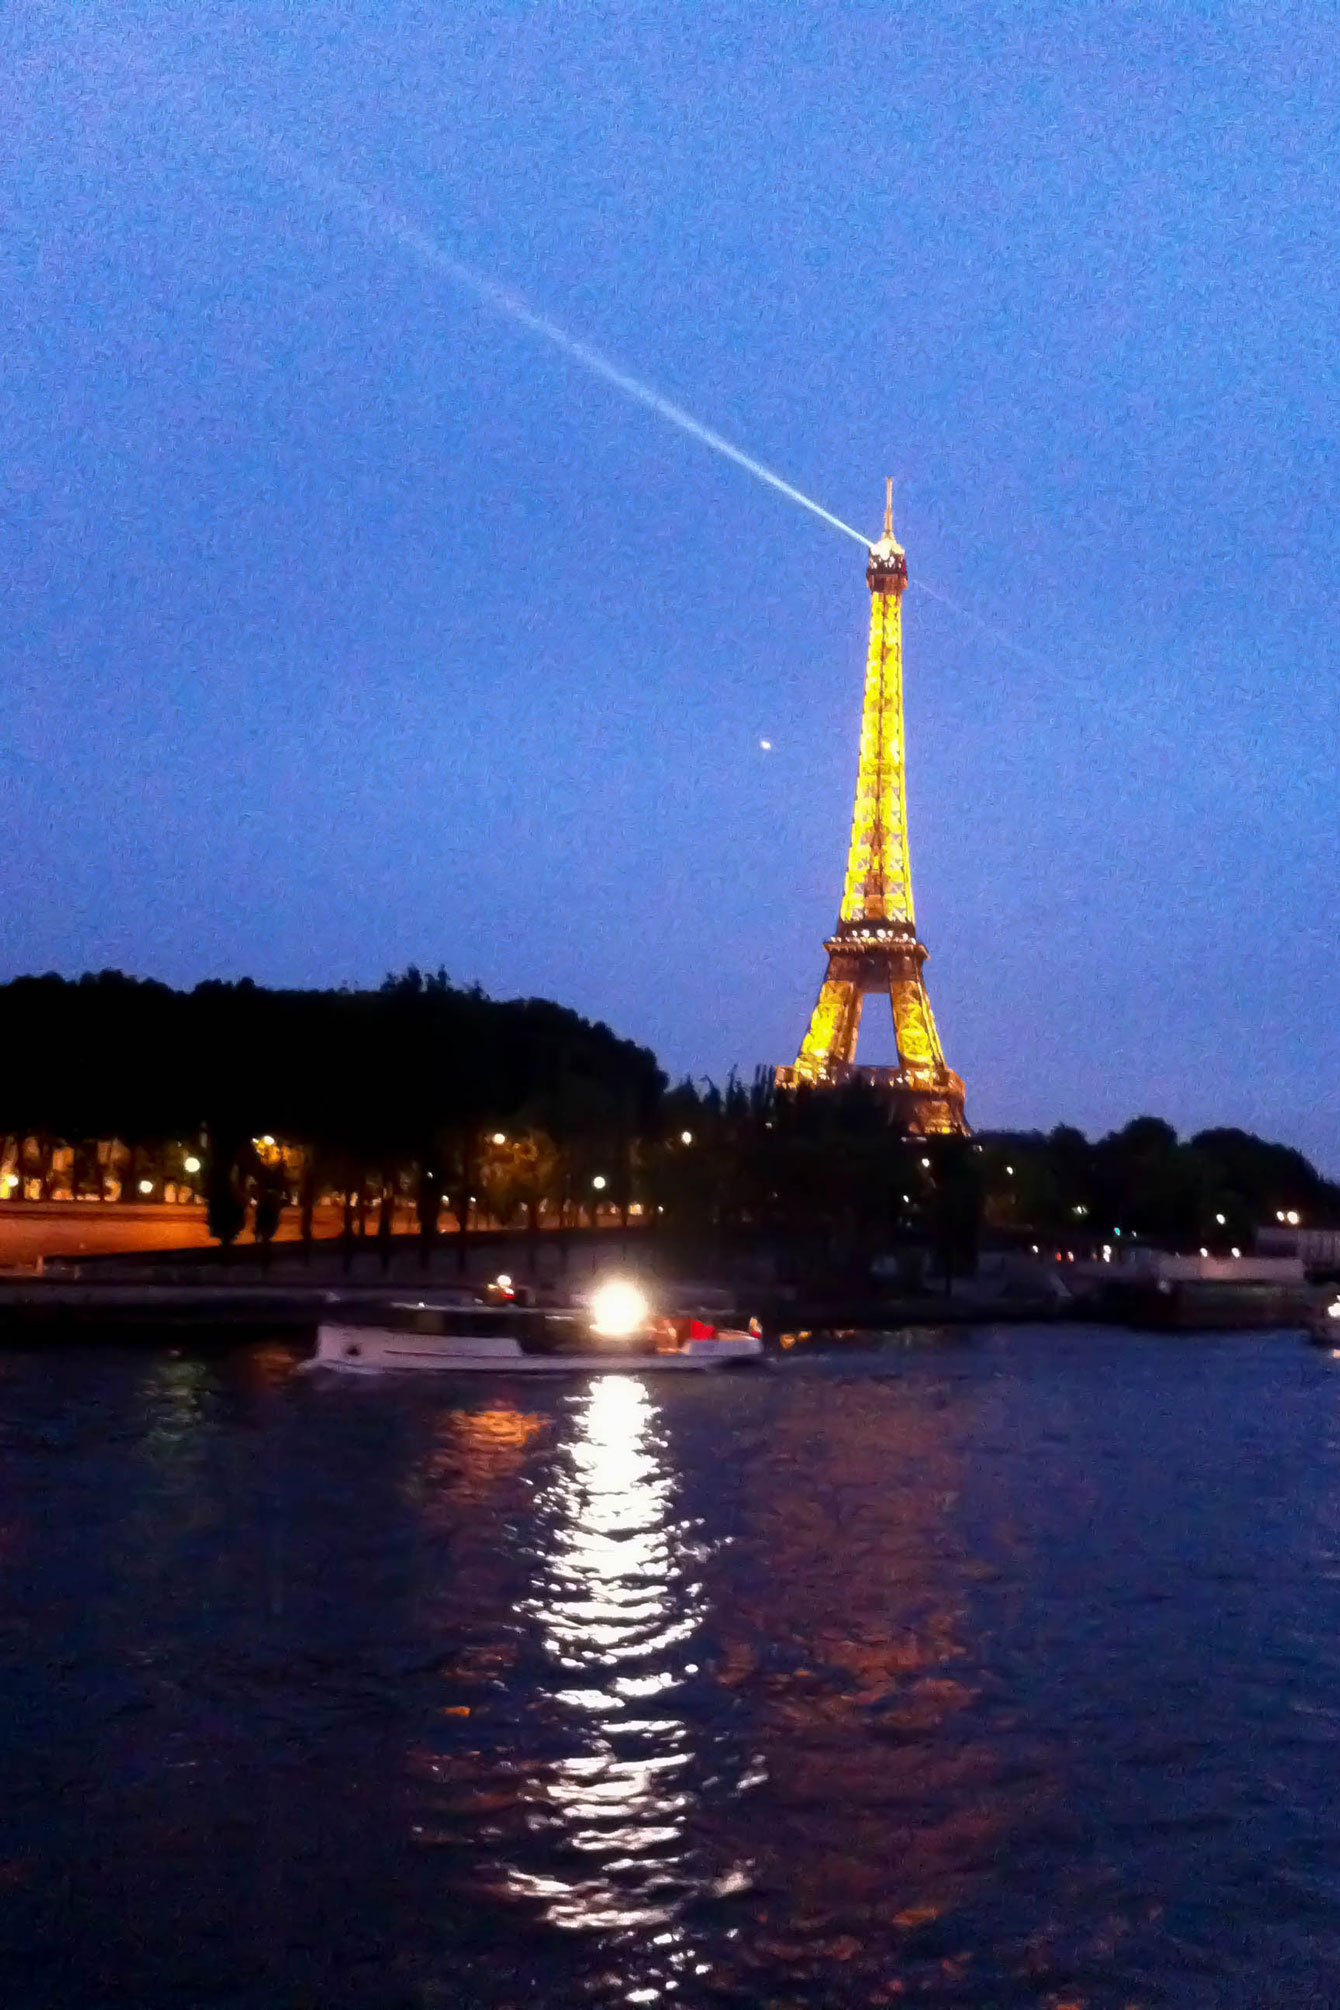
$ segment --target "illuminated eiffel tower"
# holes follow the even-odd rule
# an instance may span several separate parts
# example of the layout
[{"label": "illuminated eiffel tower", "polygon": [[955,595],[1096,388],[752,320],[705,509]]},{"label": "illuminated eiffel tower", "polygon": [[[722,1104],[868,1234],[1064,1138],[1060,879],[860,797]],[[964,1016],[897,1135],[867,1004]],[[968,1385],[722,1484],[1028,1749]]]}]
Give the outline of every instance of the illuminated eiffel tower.
[{"label": "illuminated eiffel tower", "polygon": [[[829,965],[796,1064],[777,1069],[778,1086],[837,1085],[858,1077],[885,1089],[909,1132],[966,1134],[963,1082],[945,1063],[923,978],[927,952],[916,936],[907,842],[900,599],[908,581],[905,553],[892,534],[892,481],[888,485],[883,537],[871,547],[866,576],[872,600],[858,777],[843,898],[836,932],[825,944]],[[873,992],[890,998],[899,1058],[896,1068],[858,1068],[855,1058],[863,1001]]]}]

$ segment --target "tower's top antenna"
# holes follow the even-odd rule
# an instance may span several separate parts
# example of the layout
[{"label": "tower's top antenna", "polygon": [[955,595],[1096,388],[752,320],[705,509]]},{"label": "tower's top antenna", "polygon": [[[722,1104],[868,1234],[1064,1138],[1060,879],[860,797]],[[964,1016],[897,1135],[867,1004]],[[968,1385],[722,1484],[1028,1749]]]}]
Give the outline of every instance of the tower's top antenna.
[{"label": "tower's top antenna", "polygon": [[866,575],[868,584],[873,592],[901,594],[907,583],[907,570],[904,552],[894,536],[892,521],[892,501],[893,481],[890,477],[886,483],[886,503],[882,536],[878,542],[869,547],[869,562]]}]

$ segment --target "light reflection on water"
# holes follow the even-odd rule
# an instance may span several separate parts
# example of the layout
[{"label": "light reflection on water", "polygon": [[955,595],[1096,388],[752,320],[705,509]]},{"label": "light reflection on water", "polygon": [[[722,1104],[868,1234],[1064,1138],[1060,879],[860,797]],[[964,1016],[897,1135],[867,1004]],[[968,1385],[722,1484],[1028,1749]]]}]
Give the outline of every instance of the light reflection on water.
[{"label": "light reflection on water", "polygon": [[463,1820],[472,1824],[475,1845],[452,1881],[473,1902],[512,1910],[510,1933],[533,1933],[538,1925],[603,1948],[605,2002],[645,2005],[673,1997],[708,1971],[689,1912],[747,1883],[745,1871],[699,1841],[704,1782],[743,1778],[749,1769],[687,1704],[701,1672],[701,1635],[709,1614],[703,1573],[712,1543],[682,1502],[684,1479],[669,1450],[662,1412],[649,1382],[623,1374],[594,1377],[559,1398],[549,1415],[504,1405],[442,1412],[412,1491],[435,1544],[421,1593],[421,1611],[447,1632],[464,1605],[477,1613],[470,1640],[453,1647],[443,1667],[444,1695],[433,1732],[409,1752],[415,1844],[456,1863]]},{"label": "light reflection on water", "polygon": [[276,1347],[218,1359],[56,1348],[6,1358],[0,1386],[0,1693],[0,1999],[8,2010],[133,2002],[137,2010],[482,2010],[885,2005],[918,2001],[1025,2010],[1243,2010],[1340,2002],[1340,1822],[1333,1788],[1340,1754],[1340,1381],[1291,1336],[1159,1343],[1075,1328],[981,1336],[971,1344],[853,1362],[795,1357],[756,1380],[316,1386]]},{"label": "light reflection on water", "polygon": [[529,1609],[552,1669],[552,1700],[562,1713],[572,1748],[539,1774],[533,1824],[548,1835],[556,1860],[571,1857],[571,1869],[540,1872],[513,1868],[507,1880],[514,1891],[541,1900],[546,1918],[561,1927],[599,1929],[623,1936],[659,1927],[628,2001],[653,2001],[691,1963],[691,1947],[676,1921],[693,1873],[686,1829],[693,1734],[674,1700],[693,1670],[691,1647],[703,1618],[703,1591],[696,1547],[676,1508],[676,1487],[658,1438],[656,1405],[642,1380],[612,1375],[591,1381],[562,1462],[536,1506],[543,1537],[535,1590]]}]

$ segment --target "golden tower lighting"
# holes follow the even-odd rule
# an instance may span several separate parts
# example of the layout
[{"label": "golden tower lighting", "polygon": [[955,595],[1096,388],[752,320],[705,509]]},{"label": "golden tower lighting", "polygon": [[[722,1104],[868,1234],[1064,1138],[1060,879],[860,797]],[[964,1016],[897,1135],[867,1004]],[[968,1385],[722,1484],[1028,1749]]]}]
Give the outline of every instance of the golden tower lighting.
[{"label": "golden tower lighting", "polygon": [[[795,1066],[777,1069],[779,1086],[838,1085],[859,1076],[887,1091],[908,1130],[919,1135],[966,1133],[963,1083],[945,1062],[922,974],[928,952],[916,936],[907,840],[900,600],[908,580],[905,553],[892,534],[892,481],[888,482],[883,536],[870,550],[866,576],[872,599],[858,776],[843,896],[836,932],[825,944],[829,965]],[[858,1068],[855,1057],[864,998],[872,992],[889,996],[900,1062],[896,1068]]]}]

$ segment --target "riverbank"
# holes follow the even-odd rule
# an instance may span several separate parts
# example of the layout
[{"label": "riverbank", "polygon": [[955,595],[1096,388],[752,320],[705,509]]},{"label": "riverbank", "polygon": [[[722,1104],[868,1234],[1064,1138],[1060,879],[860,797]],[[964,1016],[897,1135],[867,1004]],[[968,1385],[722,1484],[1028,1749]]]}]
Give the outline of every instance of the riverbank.
[{"label": "riverbank", "polygon": [[[8,1337],[73,1334],[121,1338],[134,1331],[149,1337],[194,1332],[258,1331],[313,1337],[321,1321],[340,1317],[342,1311],[388,1309],[409,1299],[432,1304],[453,1295],[440,1283],[413,1287],[381,1281],[340,1285],[283,1281],[233,1282],[204,1277],[192,1283],[37,1278],[0,1280],[0,1345]],[[736,1294],[715,1285],[689,1280],[663,1280],[657,1296],[676,1307],[704,1306],[728,1321],[759,1317],[770,1337],[825,1332],[839,1339],[850,1333],[918,1327],[1038,1322],[1040,1308],[1016,1300],[973,1300],[924,1296],[856,1302],[802,1299],[779,1301],[764,1294]]]},{"label": "riverbank", "polygon": [[276,1250],[198,1248],[159,1253],[137,1251],[0,1275],[0,1341],[45,1333],[101,1334],[267,1331],[311,1340],[323,1319],[411,1302],[437,1302],[506,1274],[547,1294],[582,1291],[613,1270],[633,1274],[666,1308],[702,1310],[734,1324],[757,1318],[771,1339],[822,1332],[836,1339],[903,1330],[1092,1321],[1131,1328],[1209,1331],[1304,1326],[1317,1293],[1312,1287],[1166,1286],[1147,1279],[1125,1281],[1105,1267],[1065,1288],[1046,1264],[957,1282],[952,1291],[896,1291],[828,1275],[785,1287],[769,1276],[766,1263],[694,1266],[648,1230],[584,1231],[532,1242],[521,1236],[496,1233],[436,1245],[427,1264],[415,1238],[398,1237],[389,1246],[325,1242],[309,1250],[291,1244]]}]

